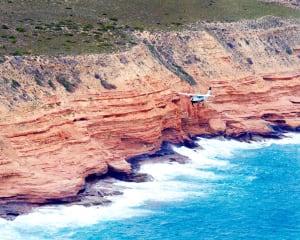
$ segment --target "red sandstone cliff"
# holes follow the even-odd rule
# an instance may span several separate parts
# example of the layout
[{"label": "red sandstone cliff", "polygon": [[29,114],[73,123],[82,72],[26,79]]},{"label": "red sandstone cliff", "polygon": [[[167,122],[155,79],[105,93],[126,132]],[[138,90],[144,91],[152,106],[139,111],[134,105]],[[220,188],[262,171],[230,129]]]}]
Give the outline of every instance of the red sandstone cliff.
[{"label": "red sandstone cliff", "polygon": [[[139,154],[157,150],[163,141],[179,142],[191,135],[202,134],[222,134],[234,136],[250,132],[265,134],[271,133],[273,125],[296,130],[300,125],[300,53],[292,50],[300,45],[300,24],[281,21],[271,24],[263,19],[256,27],[251,27],[252,21],[236,24],[207,24],[205,32],[198,27],[182,32],[155,33],[144,33],[137,36],[141,39],[141,43],[127,52],[108,55],[92,55],[68,57],[7,57],[5,62],[0,65],[0,112],[0,197],[3,201],[16,200],[41,203],[53,199],[75,195],[83,186],[85,177],[94,173],[106,173],[109,167],[115,171],[130,172],[130,166],[125,160]],[[187,98],[177,95],[178,91],[205,92],[208,86],[212,86],[215,97],[203,105],[192,106]]]}]

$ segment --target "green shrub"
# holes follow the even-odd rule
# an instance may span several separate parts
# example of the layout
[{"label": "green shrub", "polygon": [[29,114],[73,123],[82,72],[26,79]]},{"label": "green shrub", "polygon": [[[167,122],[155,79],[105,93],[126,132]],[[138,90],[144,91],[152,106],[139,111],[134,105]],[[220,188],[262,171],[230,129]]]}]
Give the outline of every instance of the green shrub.
[{"label": "green shrub", "polygon": [[21,32],[21,33],[26,32],[25,28],[21,27],[17,27],[16,30],[16,31]]},{"label": "green shrub", "polygon": [[115,26],[110,24],[106,24],[104,25],[103,26],[101,30],[103,31],[106,31],[115,29]]},{"label": "green shrub", "polygon": [[12,54],[14,56],[22,56],[24,53],[25,52],[20,49],[16,49]]},{"label": "green shrub", "polygon": [[112,20],[110,21],[118,21],[118,18],[113,17],[108,19]]},{"label": "green shrub", "polygon": [[9,39],[11,43],[15,44],[17,41],[16,37],[12,35],[13,36],[9,36],[8,39]]},{"label": "green shrub", "polygon": [[170,24],[177,26],[178,27],[182,25],[182,23],[178,22],[173,22]]},{"label": "green shrub", "polygon": [[34,29],[39,30],[43,30],[47,29],[43,26],[39,25],[34,27],[36,28]]},{"label": "green shrub", "polygon": [[134,29],[138,31],[142,31],[140,32],[144,31],[144,28],[141,26],[135,26]]},{"label": "green shrub", "polygon": [[91,24],[87,24],[83,26],[83,31],[91,31],[89,30],[93,29],[93,25]]}]

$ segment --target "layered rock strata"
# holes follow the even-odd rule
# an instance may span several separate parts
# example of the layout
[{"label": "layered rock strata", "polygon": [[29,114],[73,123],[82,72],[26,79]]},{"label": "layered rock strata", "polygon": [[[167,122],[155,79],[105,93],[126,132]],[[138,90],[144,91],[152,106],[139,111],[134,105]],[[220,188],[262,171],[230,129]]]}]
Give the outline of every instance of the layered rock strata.
[{"label": "layered rock strata", "polygon": [[[141,43],[128,51],[107,55],[92,55],[49,57],[45,56],[31,57],[5,57],[0,66],[0,177],[0,198],[2,203],[13,202],[47,203],[58,199],[75,196],[83,187],[87,176],[94,174],[102,175],[110,171],[130,174],[131,166],[126,160],[136,155],[157,151],[163,141],[178,143],[192,136],[203,134],[232,136],[237,137],[255,133],[266,136],[279,129],[299,130],[300,122],[300,75],[300,55],[296,50],[300,45],[300,23],[271,18],[262,20],[223,24],[198,24],[183,32],[136,33]],[[179,95],[178,92],[206,92],[210,85],[213,89],[213,98],[203,104],[192,106],[188,97]]]}]

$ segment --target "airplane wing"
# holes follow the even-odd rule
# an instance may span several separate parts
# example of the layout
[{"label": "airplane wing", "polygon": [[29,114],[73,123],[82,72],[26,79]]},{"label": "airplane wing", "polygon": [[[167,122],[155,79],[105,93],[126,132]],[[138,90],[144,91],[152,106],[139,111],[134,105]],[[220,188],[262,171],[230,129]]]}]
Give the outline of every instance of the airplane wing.
[{"label": "airplane wing", "polygon": [[212,98],[216,96],[212,95],[204,95],[196,94],[194,95],[200,98],[202,97],[205,98]]},{"label": "airplane wing", "polygon": [[178,92],[179,95],[181,95],[193,97],[195,96],[196,97],[201,98],[210,97],[208,98],[215,97],[214,95],[210,95],[208,96],[205,94],[196,94],[184,93]]},{"label": "airplane wing", "polygon": [[195,94],[184,93],[178,92],[179,95],[188,96],[195,96]]}]

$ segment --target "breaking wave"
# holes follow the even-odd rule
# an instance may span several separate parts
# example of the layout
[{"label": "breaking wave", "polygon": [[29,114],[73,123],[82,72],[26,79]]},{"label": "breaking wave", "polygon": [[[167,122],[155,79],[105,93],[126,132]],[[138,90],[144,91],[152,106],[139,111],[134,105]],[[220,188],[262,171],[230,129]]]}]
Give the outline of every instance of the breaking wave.
[{"label": "breaking wave", "polygon": [[[55,235],[60,229],[67,228],[77,228],[95,224],[101,221],[113,221],[128,218],[152,214],[152,210],[147,209],[147,203],[156,202],[163,202],[180,201],[190,198],[206,198],[214,193],[216,183],[221,180],[226,179],[231,172],[227,170],[231,168],[235,165],[230,162],[230,157],[237,150],[262,148],[275,144],[300,144],[300,134],[287,134],[285,138],[278,140],[263,140],[259,142],[246,143],[233,140],[215,139],[197,139],[196,141],[201,147],[194,149],[173,146],[174,151],[189,158],[190,162],[183,164],[175,162],[146,163],[141,166],[140,172],[151,174],[155,180],[151,182],[133,183],[118,181],[115,184],[124,188],[123,195],[109,197],[114,202],[108,206],[98,206],[86,207],[77,205],[69,206],[42,207],[29,214],[20,216],[13,221],[8,221],[0,218],[0,235],[2,240],[23,239],[33,240],[62,239]],[[255,180],[255,176],[248,176],[249,181]],[[190,179],[195,179],[198,181],[190,181]],[[63,239],[69,239],[65,235]]]}]

